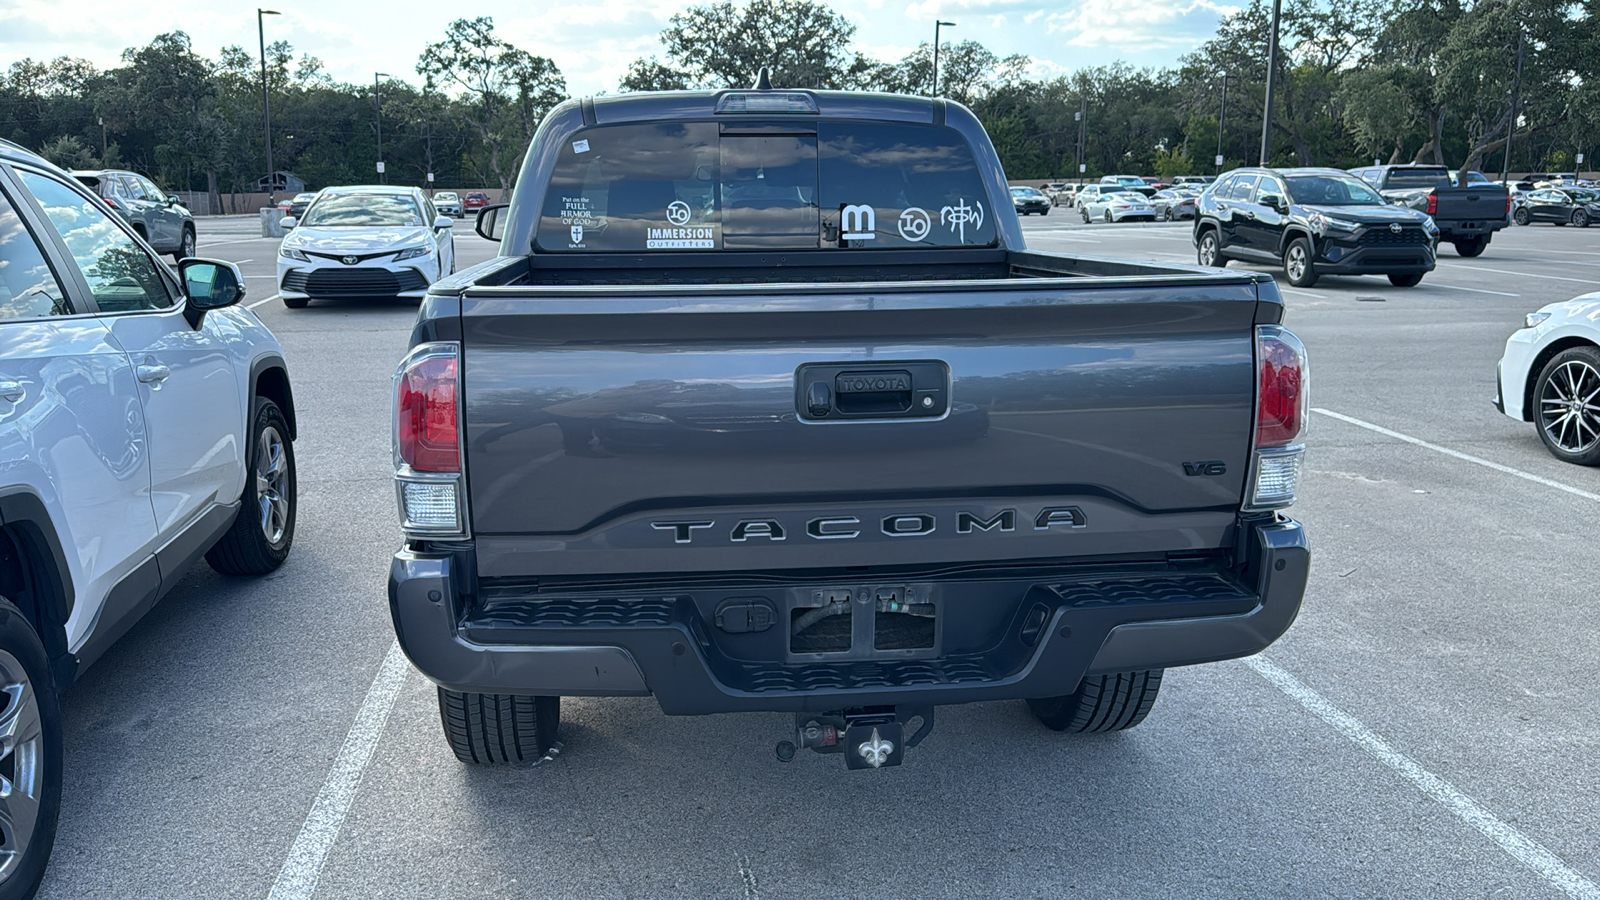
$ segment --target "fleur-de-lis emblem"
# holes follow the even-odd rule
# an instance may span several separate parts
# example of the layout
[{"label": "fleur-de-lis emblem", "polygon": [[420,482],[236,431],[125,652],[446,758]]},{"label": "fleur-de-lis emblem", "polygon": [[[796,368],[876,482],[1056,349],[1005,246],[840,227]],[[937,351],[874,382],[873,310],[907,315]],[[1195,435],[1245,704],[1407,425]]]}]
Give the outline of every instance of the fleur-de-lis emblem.
[{"label": "fleur-de-lis emblem", "polygon": [[882,739],[879,734],[878,730],[875,726],[869,740],[860,744],[857,749],[858,754],[865,760],[868,765],[875,768],[880,767],[887,761],[894,751],[895,747],[893,742]]}]

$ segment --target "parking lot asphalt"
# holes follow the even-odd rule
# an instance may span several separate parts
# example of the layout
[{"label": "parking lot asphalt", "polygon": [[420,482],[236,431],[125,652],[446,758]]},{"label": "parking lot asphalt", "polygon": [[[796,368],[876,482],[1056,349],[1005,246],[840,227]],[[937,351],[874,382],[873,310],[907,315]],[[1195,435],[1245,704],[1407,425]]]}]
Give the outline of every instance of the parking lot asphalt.
[{"label": "parking lot asphalt", "polygon": [[[1411,289],[1377,278],[1327,278],[1309,290],[1285,289],[1289,324],[1309,347],[1313,414],[1302,500],[1291,512],[1308,525],[1315,560],[1301,619],[1263,658],[1170,671],[1151,718],[1128,733],[1083,738],[1046,732],[1019,702],[940,708],[938,726],[901,769],[847,773],[836,758],[805,754],[785,765],[772,754],[791,719],[759,714],[669,719],[648,699],[565,701],[562,755],[535,769],[464,768],[443,743],[432,687],[395,657],[385,595],[386,561],[399,540],[389,470],[389,377],[406,344],[414,303],[321,303],[291,312],[271,294],[277,241],[259,239],[254,219],[202,219],[199,254],[240,261],[256,311],[286,345],[299,413],[300,516],[295,551],[280,572],[260,581],[225,579],[198,563],[185,582],[84,676],[66,697],[67,772],[58,845],[43,898],[682,897],[1419,897],[1600,898],[1600,627],[1600,471],[1563,465],[1547,455],[1529,424],[1510,421],[1490,406],[1500,348],[1528,310],[1600,287],[1600,229],[1511,227],[1471,261],[1443,248],[1439,268]],[[1030,248],[1109,257],[1192,262],[1187,225],[1081,226],[1062,211],[1023,220]],[[488,258],[493,246],[456,226],[462,265]]]}]

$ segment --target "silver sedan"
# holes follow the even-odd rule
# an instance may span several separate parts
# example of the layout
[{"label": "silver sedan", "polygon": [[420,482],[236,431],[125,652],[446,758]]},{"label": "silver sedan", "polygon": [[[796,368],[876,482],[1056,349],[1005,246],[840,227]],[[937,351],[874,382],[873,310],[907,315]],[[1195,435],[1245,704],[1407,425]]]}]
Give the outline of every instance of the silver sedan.
[{"label": "silver sedan", "polygon": [[1166,221],[1195,218],[1198,192],[1168,189],[1156,192],[1150,199],[1150,203],[1159,218]]},{"label": "silver sedan", "polygon": [[1109,223],[1131,220],[1154,221],[1158,215],[1146,197],[1132,190],[1105,190],[1109,186],[1103,185],[1097,196],[1083,198],[1079,206],[1085,224],[1097,220]]}]

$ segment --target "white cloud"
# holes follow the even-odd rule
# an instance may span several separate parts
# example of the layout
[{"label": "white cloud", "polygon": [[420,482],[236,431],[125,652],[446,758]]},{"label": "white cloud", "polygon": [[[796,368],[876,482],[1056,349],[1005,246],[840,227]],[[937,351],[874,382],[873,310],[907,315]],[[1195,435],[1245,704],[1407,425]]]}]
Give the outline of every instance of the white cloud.
[{"label": "white cloud", "polygon": [[1212,34],[1220,18],[1238,11],[1239,7],[1220,4],[1211,0],[1191,0],[1185,5],[1171,3],[1166,0],[1077,0],[1075,8],[1049,15],[1046,26],[1049,33],[1068,35],[1068,44],[1079,47],[1110,46],[1127,47],[1131,41],[1163,47],[1193,46]]}]

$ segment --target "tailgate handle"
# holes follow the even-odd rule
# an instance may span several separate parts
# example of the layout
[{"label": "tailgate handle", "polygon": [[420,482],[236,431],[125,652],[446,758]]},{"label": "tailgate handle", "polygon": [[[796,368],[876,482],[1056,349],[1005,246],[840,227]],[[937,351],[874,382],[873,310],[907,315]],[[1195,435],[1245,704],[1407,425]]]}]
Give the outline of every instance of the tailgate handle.
[{"label": "tailgate handle", "polygon": [[806,364],[797,369],[796,386],[797,411],[803,420],[813,421],[908,419],[941,418],[949,408],[949,368],[938,360],[873,364]]}]

